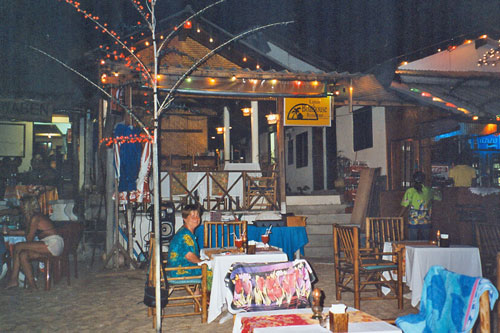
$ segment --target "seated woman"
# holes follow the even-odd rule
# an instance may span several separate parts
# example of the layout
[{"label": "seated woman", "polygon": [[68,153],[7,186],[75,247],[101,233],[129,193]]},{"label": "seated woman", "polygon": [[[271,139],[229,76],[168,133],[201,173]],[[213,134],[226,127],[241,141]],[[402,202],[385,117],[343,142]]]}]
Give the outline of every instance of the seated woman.
[{"label": "seated woman", "polygon": [[[200,252],[194,232],[200,223],[200,213],[198,205],[185,205],[182,210],[183,225],[176,233],[172,239],[169,246],[169,252],[168,256],[167,267],[179,267],[178,270],[168,272],[170,277],[179,277],[201,275],[201,269],[191,270],[183,270],[182,267],[193,266],[202,261],[200,258]],[[212,272],[209,270],[207,278],[208,289],[210,289],[212,278]]]},{"label": "seated woman", "polygon": [[[12,271],[6,289],[18,286],[18,275],[21,268],[30,287],[36,289],[36,285],[34,281],[32,269],[30,261],[34,259],[40,258],[45,255],[49,255],[58,256],[62,254],[64,246],[63,238],[57,234],[55,227],[48,217],[40,213],[40,209],[36,197],[26,197],[21,200],[21,208],[25,217],[26,231],[8,231],[7,234],[12,235],[26,235],[26,242],[22,242],[15,244],[13,254],[13,260]],[[36,235],[40,241],[34,241]]]}]

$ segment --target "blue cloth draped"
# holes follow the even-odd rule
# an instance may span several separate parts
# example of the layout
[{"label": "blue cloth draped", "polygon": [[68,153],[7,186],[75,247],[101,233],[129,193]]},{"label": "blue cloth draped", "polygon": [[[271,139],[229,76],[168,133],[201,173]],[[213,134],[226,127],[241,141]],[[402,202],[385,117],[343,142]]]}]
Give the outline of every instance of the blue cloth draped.
[{"label": "blue cloth draped", "polygon": [[[136,190],[136,182],[140,167],[142,150],[142,144],[135,142],[125,142],[120,144],[119,154],[120,158],[120,176],[118,190],[119,192]],[[135,127],[130,126],[123,124],[117,124],[114,131],[114,136],[118,138],[123,137],[128,137],[133,138],[140,134],[140,129]]]},{"label": "blue cloth draped", "polygon": [[[308,243],[308,239],[305,227],[273,227],[271,231],[269,245],[281,248],[287,255],[289,260],[294,260],[294,253],[298,250],[300,250],[301,254],[304,255],[304,246]],[[247,225],[248,240],[261,241],[261,235],[265,233],[267,227],[257,227],[253,225]],[[202,248],[204,247],[203,240],[204,226],[200,225],[195,231],[197,237],[198,245]],[[231,242],[230,246],[234,245]]]},{"label": "blue cloth draped", "polygon": [[396,319],[396,325],[406,333],[419,332],[466,332],[472,329],[478,315],[479,309],[479,298],[487,290],[489,294],[491,310],[493,308],[498,296],[498,291],[488,279],[477,277],[473,277],[452,272],[447,270],[441,266],[432,266],[425,276],[419,313],[403,316]]}]

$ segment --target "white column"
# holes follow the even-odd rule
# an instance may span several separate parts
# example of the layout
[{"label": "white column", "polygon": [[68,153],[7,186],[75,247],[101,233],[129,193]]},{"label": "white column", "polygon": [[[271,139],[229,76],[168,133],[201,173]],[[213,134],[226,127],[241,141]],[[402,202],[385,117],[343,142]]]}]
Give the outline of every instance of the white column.
[{"label": "white column", "polygon": [[326,131],[326,127],[323,127],[322,130],[323,150],[322,154],[323,156],[323,178],[324,180],[323,189],[326,190],[328,189],[328,183],[327,174],[328,176],[327,167],[328,169],[327,162],[327,148]]},{"label": "white column", "polygon": [[230,120],[229,109],[226,107],[224,107],[224,115],[223,113],[224,125],[224,163],[230,161]]},{"label": "white column", "polygon": [[259,141],[258,122],[259,124],[258,117],[258,102],[256,101],[251,101],[251,149],[252,163],[259,163]]}]

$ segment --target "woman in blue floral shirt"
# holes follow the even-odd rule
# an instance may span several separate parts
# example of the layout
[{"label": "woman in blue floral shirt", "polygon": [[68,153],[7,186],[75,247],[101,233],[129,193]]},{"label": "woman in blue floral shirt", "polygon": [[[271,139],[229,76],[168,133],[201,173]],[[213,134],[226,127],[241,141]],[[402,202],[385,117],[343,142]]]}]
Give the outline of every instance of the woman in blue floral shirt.
[{"label": "woman in blue floral shirt", "polygon": [[[200,223],[200,215],[198,206],[194,205],[186,205],[182,210],[183,225],[176,233],[172,239],[169,246],[169,252],[167,264],[167,267],[179,267],[178,270],[168,272],[168,276],[173,277],[180,277],[201,275],[201,269],[191,270],[182,269],[182,267],[192,266],[202,261],[199,256],[200,252],[194,232]],[[212,273],[210,270],[207,277],[208,286],[210,289],[212,277]]]}]

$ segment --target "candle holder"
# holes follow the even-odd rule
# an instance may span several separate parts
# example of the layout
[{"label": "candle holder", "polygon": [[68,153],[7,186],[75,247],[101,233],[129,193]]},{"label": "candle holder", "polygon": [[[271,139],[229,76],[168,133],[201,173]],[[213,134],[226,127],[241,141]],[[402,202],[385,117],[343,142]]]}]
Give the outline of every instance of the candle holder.
[{"label": "candle holder", "polygon": [[315,288],[312,293],[313,301],[312,309],[313,313],[312,319],[317,319],[322,320],[323,318],[322,314],[323,308],[321,304],[321,299],[322,293],[320,289],[319,288]]}]

